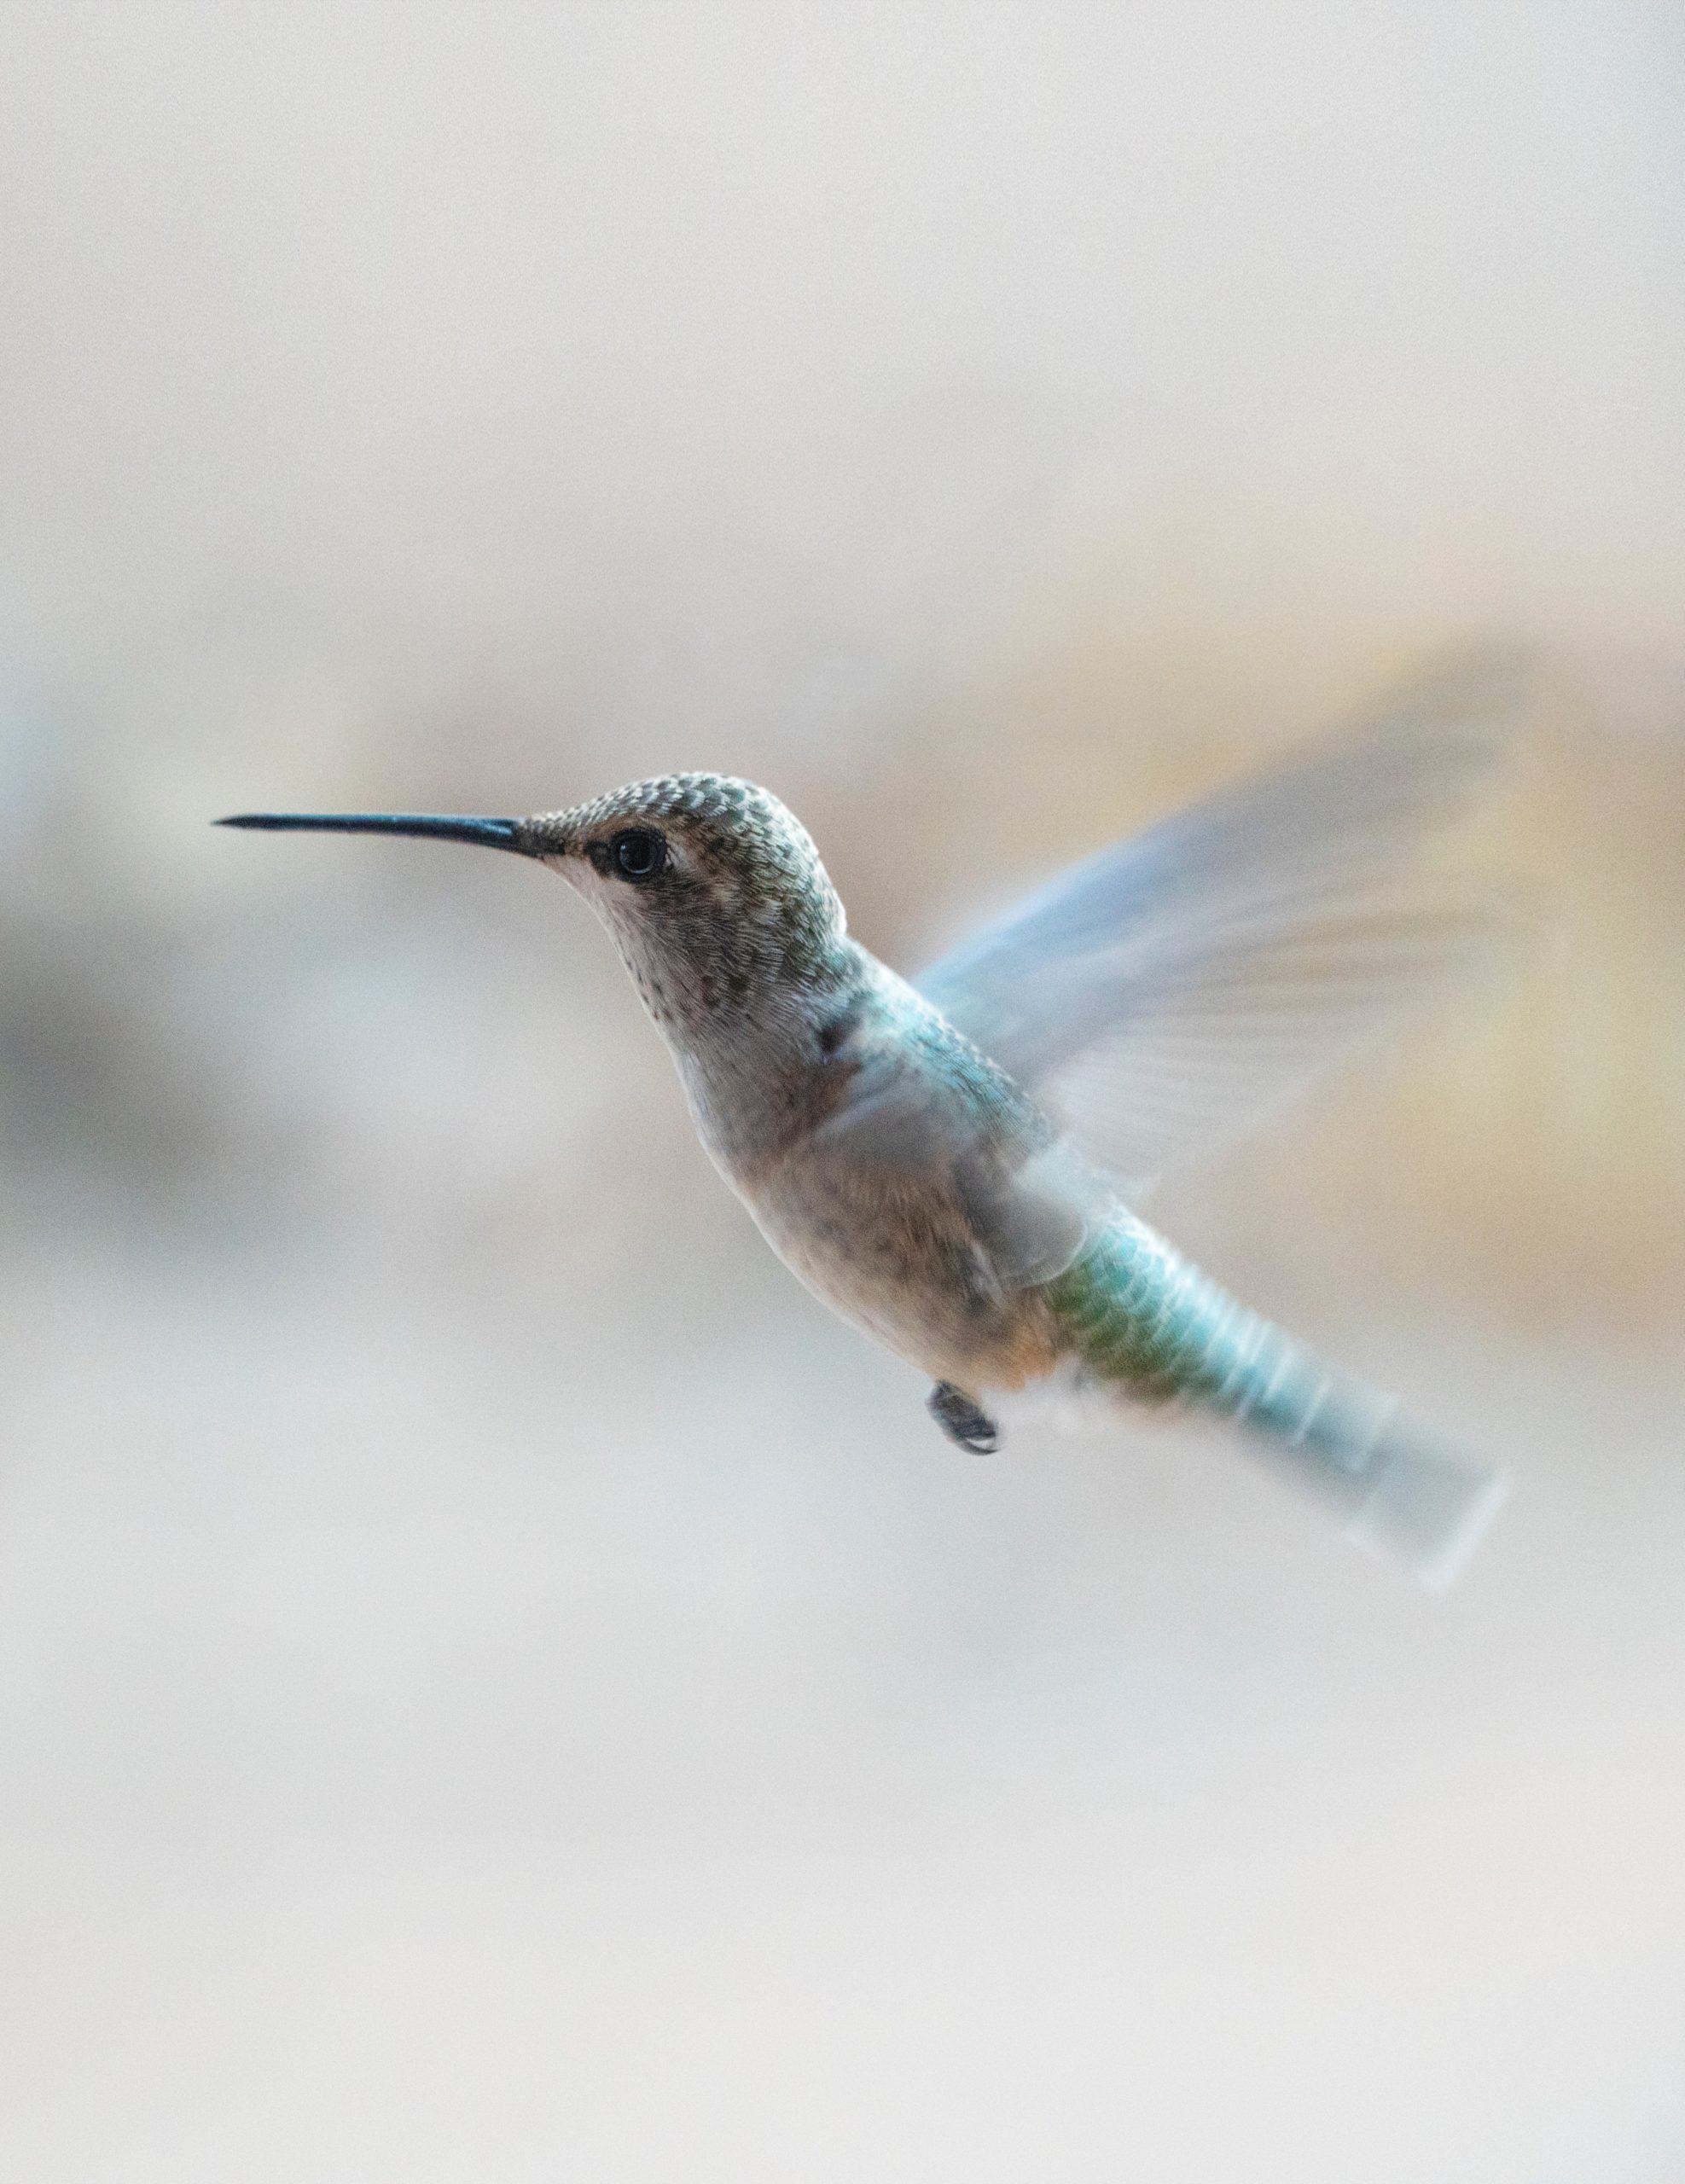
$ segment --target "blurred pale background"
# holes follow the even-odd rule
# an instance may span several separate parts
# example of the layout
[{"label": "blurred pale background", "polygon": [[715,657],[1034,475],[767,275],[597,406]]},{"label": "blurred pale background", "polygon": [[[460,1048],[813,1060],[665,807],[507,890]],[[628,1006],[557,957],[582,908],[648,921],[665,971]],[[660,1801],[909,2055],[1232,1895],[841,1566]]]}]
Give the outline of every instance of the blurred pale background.
[{"label": "blurred pale background", "polygon": [[[15,2180],[1146,2180],[1148,2184],[1676,2184],[1685,2175],[1685,31],[1664,0],[978,5],[17,3],[0,29],[0,2170]],[[694,1147],[667,1066],[600,932],[543,874],[454,850],[213,835],[208,816],[252,804],[526,810],[677,764],[764,777],[808,818],[868,940],[904,965],[975,907],[1292,740],[1450,643],[1496,631],[1548,645],[1554,691],[1518,789],[1479,846],[1518,877],[1544,932],[1517,976],[1434,1013],[1157,1209],[1206,1263],[1515,1472],[1514,1502],[1461,1589],[1434,1600],[1348,1548],[1277,1485],[1204,1440],[1025,1435],[980,1463],[936,1438],[912,1374],[828,1318],[771,1263]]]}]

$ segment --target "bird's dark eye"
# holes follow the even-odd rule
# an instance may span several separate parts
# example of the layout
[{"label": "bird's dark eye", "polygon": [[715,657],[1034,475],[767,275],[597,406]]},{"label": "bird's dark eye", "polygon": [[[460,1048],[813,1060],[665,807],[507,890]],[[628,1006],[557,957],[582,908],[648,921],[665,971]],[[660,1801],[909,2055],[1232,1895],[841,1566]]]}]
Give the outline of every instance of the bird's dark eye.
[{"label": "bird's dark eye", "polygon": [[667,862],[667,845],[662,835],[654,830],[642,828],[624,829],[612,837],[608,845],[610,868],[617,875],[631,881],[643,881],[654,878],[664,869]]}]

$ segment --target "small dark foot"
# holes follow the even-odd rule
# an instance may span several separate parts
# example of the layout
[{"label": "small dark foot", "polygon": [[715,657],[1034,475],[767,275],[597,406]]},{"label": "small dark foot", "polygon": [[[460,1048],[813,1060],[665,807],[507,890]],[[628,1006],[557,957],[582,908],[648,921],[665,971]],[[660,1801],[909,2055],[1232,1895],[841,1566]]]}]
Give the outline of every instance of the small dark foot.
[{"label": "small dark foot", "polygon": [[959,1387],[949,1382],[936,1383],[927,1400],[927,1410],[950,1439],[974,1454],[994,1453],[1001,1444],[998,1426]]}]

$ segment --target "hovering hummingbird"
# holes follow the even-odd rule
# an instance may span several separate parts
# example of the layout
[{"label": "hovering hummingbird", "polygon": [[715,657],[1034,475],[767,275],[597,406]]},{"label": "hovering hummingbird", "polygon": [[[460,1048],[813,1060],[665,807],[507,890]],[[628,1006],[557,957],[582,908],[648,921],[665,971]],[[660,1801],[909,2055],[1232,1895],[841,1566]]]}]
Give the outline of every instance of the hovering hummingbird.
[{"label": "hovering hummingbird", "polygon": [[1000,1399],[1029,1389],[1082,1395],[1104,1407],[1182,1405],[1232,1421],[1336,1507],[1351,1536],[1439,1585],[1460,1568],[1504,1496],[1504,1480],[1401,1418],[1394,1403],[1223,1292],[1134,1210],[1155,1175],[1252,1119],[1432,976],[1467,959],[1485,921],[1414,904],[1405,884],[1415,852],[1463,808],[1497,746],[1476,704],[1442,688],[1383,712],[1078,864],[909,981],[849,936],[843,906],[807,832],[776,797],[747,781],[695,771],[642,781],[570,809],[521,818],[386,814],[242,814],[218,822],[236,828],[407,835],[475,844],[536,859],[567,879],[604,922],[673,1056],[701,1142],[778,1256],[824,1302],[931,1377],[930,1414],[967,1450],[993,1451]]}]

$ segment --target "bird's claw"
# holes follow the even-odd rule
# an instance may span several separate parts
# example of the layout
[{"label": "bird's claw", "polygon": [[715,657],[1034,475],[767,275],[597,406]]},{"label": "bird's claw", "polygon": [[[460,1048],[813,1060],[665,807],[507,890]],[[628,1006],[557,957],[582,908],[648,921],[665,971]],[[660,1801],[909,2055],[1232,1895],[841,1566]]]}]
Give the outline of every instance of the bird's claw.
[{"label": "bird's claw", "polygon": [[944,1381],[934,1385],[926,1407],[950,1441],[974,1454],[995,1453],[1001,1443],[998,1426],[967,1394],[954,1384]]}]

